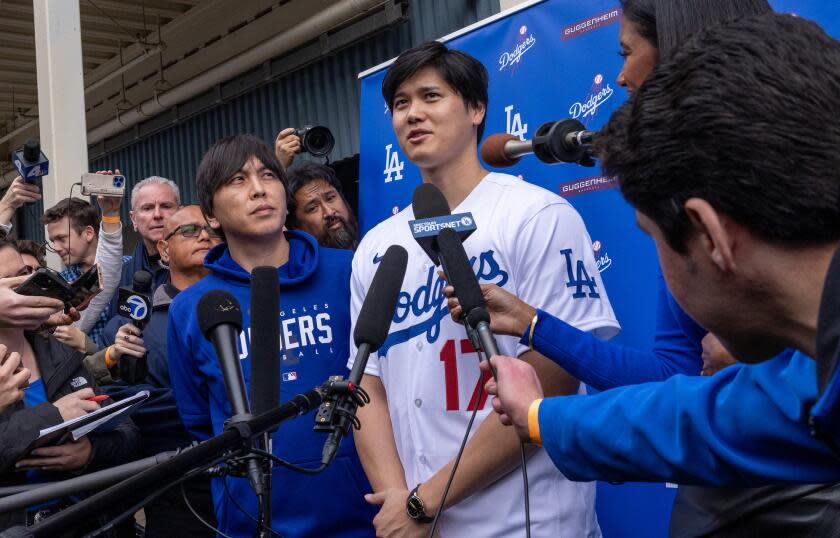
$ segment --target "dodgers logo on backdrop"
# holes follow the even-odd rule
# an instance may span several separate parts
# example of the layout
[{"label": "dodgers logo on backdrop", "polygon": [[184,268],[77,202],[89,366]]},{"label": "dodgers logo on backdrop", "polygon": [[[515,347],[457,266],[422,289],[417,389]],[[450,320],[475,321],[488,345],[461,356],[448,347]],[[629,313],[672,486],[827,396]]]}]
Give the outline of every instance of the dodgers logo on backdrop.
[{"label": "dodgers logo on backdrop", "polygon": [[536,38],[528,32],[527,26],[522,25],[519,30],[516,44],[511,50],[503,52],[499,58],[499,71],[503,71],[505,68],[514,66],[520,62],[524,54],[536,44]]},{"label": "dodgers logo on backdrop", "polygon": [[609,255],[603,247],[603,244],[597,240],[593,242],[593,252],[597,269],[601,272],[605,271],[607,269],[612,265],[612,261]]},{"label": "dodgers logo on backdrop", "polygon": [[137,295],[133,295],[128,298],[126,302],[130,308],[129,314],[132,319],[137,320],[141,320],[145,318],[148,311],[148,306],[145,299]]},{"label": "dodgers logo on backdrop", "polygon": [[[390,347],[407,341],[423,333],[429,343],[434,343],[439,338],[441,322],[449,313],[442,291],[447,283],[437,275],[437,266],[431,265],[426,274],[425,282],[413,290],[400,292],[392,323],[397,324],[407,320],[411,316],[418,318],[428,315],[425,319],[416,321],[413,325],[391,333],[379,350],[379,356],[386,356]],[[502,287],[509,281],[509,274],[497,263],[494,250],[488,250],[469,260],[480,283],[491,283]]]},{"label": "dodgers logo on backdrop", "polygon": [[506,115],[506,132],[518,137],[520,140],[525,141],[528,130],[528,123],[523,123],[520,112],[514,112],[514,105],[509,105],[504,108]]},{"label": "dodgers logo on backdrop", "polygon": [[385,146],[386,151],[385,168],[383,172],[385,176],[384,182],[389,183],[393,181],[397,181],[403,179],[402,171],[404,170],[405,162],[400,160],[397,150],[392,150],[393,144],[389,144]]},{"label": "dodgers logo on backdrop", "polygon": [[579,101],[572,104],[569,109],[570,116],[574,119],[581,119],[587,126],[596,115],[599,107],[605,103],[615,93],[608,82],[605,87],[603,84],[604,76],[599,73],[594,77],[592,85],[586,97],[583,101]]}]

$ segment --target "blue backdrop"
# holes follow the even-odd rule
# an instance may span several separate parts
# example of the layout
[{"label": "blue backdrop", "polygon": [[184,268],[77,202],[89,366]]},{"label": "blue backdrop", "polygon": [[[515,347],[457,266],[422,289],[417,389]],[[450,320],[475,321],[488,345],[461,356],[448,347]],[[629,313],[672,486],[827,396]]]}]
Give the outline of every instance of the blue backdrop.
[{"label": "blue backdrop", "polygon": [[[529,140],[541,123],[574,116],[590,128],[599,128],[628,96],[615,82],[622,65],[618,42],[618,31],[621,14],[618,0],[547,0],[487,20],[447,38],[448,45],[465,51],[482,61],[491,74],[486,134],[508,132]],[[504,170],[566,197],[584,218],[593,241],[593,250],[622,330],[616,341],[637,348],[650,348],[654,329],[656,257],[652,242],[636,228],[632,209],[623,201],[612,179],[601,177],[599,169],[567,165],[548,166],[528,156],[514,168]],[[404,159],[391,127],[391,118],[381,96],[381,83],[386,72],[384,68],[361,75],[360,222],[363,232],[411,203],[412,191],[421,181],[418,169]],[[599,484],[597,507],[601,526],[606,537],[666,536],[674,489],[663,484]],[[793,12],[819,22],[835,37],[840,36],[840,2],[821,0],[779,0],[770,2],[777,11]]]}]

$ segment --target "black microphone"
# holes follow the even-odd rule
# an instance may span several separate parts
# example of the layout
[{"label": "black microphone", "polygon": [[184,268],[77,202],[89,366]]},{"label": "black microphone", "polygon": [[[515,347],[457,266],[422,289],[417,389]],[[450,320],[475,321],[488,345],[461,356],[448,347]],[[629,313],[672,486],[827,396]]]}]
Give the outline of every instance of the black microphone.
[{"label": "black microphone", "polygon": [[493,356],[499,355],[498,348],[489,326],[490,319],[486,308],[486,304],[475,274],[470,264],[462,243],[456,232],[447,229],[441,231],[438,237],[438,244],[440,248],[440,256],[447,269],[447,277],[454,290],[462,308],[466,326],[476,332],[481,347],[488,359]]},{"label": "black microphone", "polygon": [[280,376],[281,360],[279,324],[279,289],[277,269],[270,266],[255,267],[251,273],[251,291],[250,314],[251,326],[250,343],[250,393],[253,413],[258,414],[277,406],[280,399]]},{"label": "black microphone", "polygon": [[[120,287],[118,309],[120,314],[131,319],[132,323],[142,331],[150,320],[153,306],[152,291],[152,275],[148,271],[140,270],[133,275],[133,282],[131,287]],[[130,384],[134,384],[142,382],[148,374],[147,353],[140,358],[124,355],[119,359],[119,375],[121,379]]]},{"label": "black microphone", "polygon": [[[280,397],[280,370],[281,366],[279,322],[279,286],[276,266],[261,266],[253,268],[251,275],[250,322],[251,327],[250,338],[250,392],[253,414],[260,414],[279,405]],[[263,492],[261,512],[264,519],[263,523],[267,529],[271,527],[271,499],[272,477],[270,463],[263,476]],[[272,452],[271,433],[273,429],[262,436],[262,448],[268,452]]]},{"label": "black microphone", "polygon": [[[357,351],[353,366],[349,374],[348,381],[351,392],[360,384],[369,356],[380,348],[387,338],[406,270],[408,257],[407,251],[402,246],[392,245],[385,252],[366,295],[358,316],[353,336]],[[347,434],[355,416],[357,404],[352,396],[342,395],[336,405],[336,409],[340,414],[338,425],[329,434],[324,446],[322,456],[322,465],[326,465],[333,459],[342,437]]]},{"label": "black microphone", "polygon": [[37,139],[30,139],[20,148],[12,152],[12,160],[23,180],[27,182],[35,182],[42,176],[49,174],[49,161],[46,156],[41,150],[40,144]]},{"label": "black microphone", "polygon": [[509,167],[517,164],[523,156],[533,153],[543,162],[553,164],[561,162],[578,164],[589,167],[595,165],[591,153],[591,147],[597,136],[598,132],[588,130],[580,121],[571,119],[543,123],[537,130],[532,140],[523,141],[514,135],[503,133],[491,135],[482,143],[481,158],[489,165],[495,167]]},{"label": "black microphone", "polygon": [[[211,290],[203,295],[197,304],[197,320],[201,331],[205,338],[213,343],[223,376],[228,399],[231,405],[232,415],[228,422],[228,426],[249,420],[251,416],[241,365],[237,350],[237,338],[242,329],[242,312],[237,299],[229,293],[221,290]],[[258,497],[264,495],[264,481],[258,462],[254,459],[248,459],[249,480],[254,491]]]},{"label": "black microphone", "polygon": [[423,183],[414,190],[412,201],[412,209],[416,220],[409,222],[414,238],[436,266],[441,264],[438,254],[439,250],[436,240],[438,232],[445,228],[450,228],[456,231],[462,242],[466,240],[476,229],[475,221],[470,213],[451,214],[448,203],[441,191],[435,186],[429,183]]}]

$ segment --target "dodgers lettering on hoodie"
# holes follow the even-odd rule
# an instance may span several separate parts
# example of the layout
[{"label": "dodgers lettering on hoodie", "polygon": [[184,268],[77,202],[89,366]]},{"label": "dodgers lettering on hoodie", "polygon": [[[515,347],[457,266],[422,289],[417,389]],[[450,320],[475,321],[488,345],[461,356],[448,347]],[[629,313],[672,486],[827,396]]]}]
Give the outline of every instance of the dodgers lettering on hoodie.
[{"label": "dodgers lettering on hoodie", "polygon": [[[350,338],[349,291],[352,252],[320,247],[314,238],[303,232],[289,231],[286,236],[290,244],[289,262],[278,269],[281,331],[288,348],[283,351],[281,370],[281,402],[322,383],[332,375],[347,375],[346,363]],[[168,338],[168,352],[171,381],[179,412],[188,431],[200,441],[222,431],[224,421],[232,415],[213,345],[203,338],[197,323],[195,310],[200,297],[209,290],[222,289],[234,295],[243,307],[243,328],[238,346],[245,382],[249,384],[250,275],[232,259],[225,245],[221,244],[211,250],[204,261],[211,273],[178,295],[170,307]],[[376,510],[364,501],[363,495],[371,490],[355,451],[351,436],[344,438],[335,461],[319,475],[305,475],[275,466],[273,474],[272,509],[272,527],[286,538],[320,536],[343,537],[374,537],[372,522]],[[243,514],[228,497],[221,479],[214,479],[212,485],[215,508],[220,530],[231,536],[251,536],[255,526],[252,519],[258,512],[257,501],[246,479],[227,477],[230,494],[250,515]],[[273,453],[294,464],[313,468],[319,466],[325,434],[313,432],[313,413],[282,423],[273,436]]]}]

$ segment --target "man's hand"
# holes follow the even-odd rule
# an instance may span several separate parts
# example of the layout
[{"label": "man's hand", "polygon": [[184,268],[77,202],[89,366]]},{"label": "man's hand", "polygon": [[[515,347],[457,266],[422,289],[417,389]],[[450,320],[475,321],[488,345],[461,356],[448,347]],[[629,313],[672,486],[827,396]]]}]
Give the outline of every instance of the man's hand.
[{"label": "man's hand", "polygon": [[702,349],[703,368],[700,375],[706,376],[710,376],[731,365],[736,364],[736,359],[728,352],[717,338],[712,333],[708,333],[701,341]]},{"label": "man's hand", "polygon": [[25,182],[21,176],[17,176],[12,182],[0,202],[0,224],[5,224],[9,223],[17,210],[25,204],[37,201],[41,199],[40,189],[37,185]]},{"label": "man's hand", "polygon": [[59,411],[63,420],[66,421],[83,416],[90,412],[97,410],[100,407],[98,403],[86,399],[95,396],[93,389],[85,388],[66,395],[53,403],[53,404]]},{"label": "man's hand", "polygon": [[47,297],[20,295],[12,290],[27,280],[28,276],[24,275],[18,277],[0,278],[0,328],[19,328],[31,330],[36,329],[46,322],[52,315],[63,311],[64,305],[60,300]]},{"label": "man's hand", "polygon": [[[489,395],[495,396],[492,401],[493,408],[500,416],[501,423],[507,426],[512,425],[520,439],[525,442],[531,442],[528,425],[528,413],[531,403],[535,400],[543,398],[543,392],[541,384],[533,367],[524,361],[510,357],[502,356],[495,356],[491,359],[496,371],[497,381],[491,378],[485,385],[485,389]],[[480,366],[482,371],[489,372],[489,366],[487,361],[483,361]]]},{"label": "man's hand", "polygon": [[79,469],[85,466],[88,462],[92,453],[92,446],[86,435],[77,441],[70,441],[60,445],[37,448],[31,451],[28,457],[17,462],[17,467],[36,468],[46,471],[69,471]]},{"label": "man's hand", "polygon": [[120,326],[115,336],[115,342],[111,348],[110,357],[115,360],[119,360],[124,355],[129,355],[134,357],[141,358],[147,353],[142,336],[142,331],[131,323]]},{"label": "man's hand", "polygon": [[[536,313],[535,309],[512,294],[494,284],[480,286],[490,315],[492,333],[521,337]],[[447,285],[442,292],[447,298],[447,306],[453,319],[460,323],[463,312],[458,299],[455,295],[454,287]]]},{"label": "man's hand", "polygon": [[27,368],[21,367],[21,355],[17,352],[7,353],[9,349],[4,345],[0,344],[0,412],[4,411],[7,407],[23,398],[23,390],[28,384],[31,373]]},{"label": "man's hand", "polygon": [[[115,196],[97,196],[96,200],[101,210],[103,216],[114,216],[119,212],[123,197]],[[96,171],[95,174],[110,175],[121,175],[120,169],[115,169],[114,171],[110,170],[104,170]]]},{"label": "man's hand", "polygon": [[295,155],[300,153],[301,149],[301,140],[295,133],[295,128],[285,128],[278,133],[275,142],[275,153],[279,162],[283,165],[284,169],[288,169],[291,165]]},{"label": "man's hand", "polygon": [[420,524],[409,517],[406,510],[406,503],[410,491],[403,489],[389,489],[365,495],[365,499],[368,503],[382,506],[373,521],[377,538],[410,538],[414,537],[421,538],[427,538],[430,524]]},{"label": "man's hand", "polygon": [[87,335],[78,328],[72,325],[68,325],[66,326],[60,326],[56,328],[53,334],[58,340],[71,347],[83,353],[87,350]]}]

